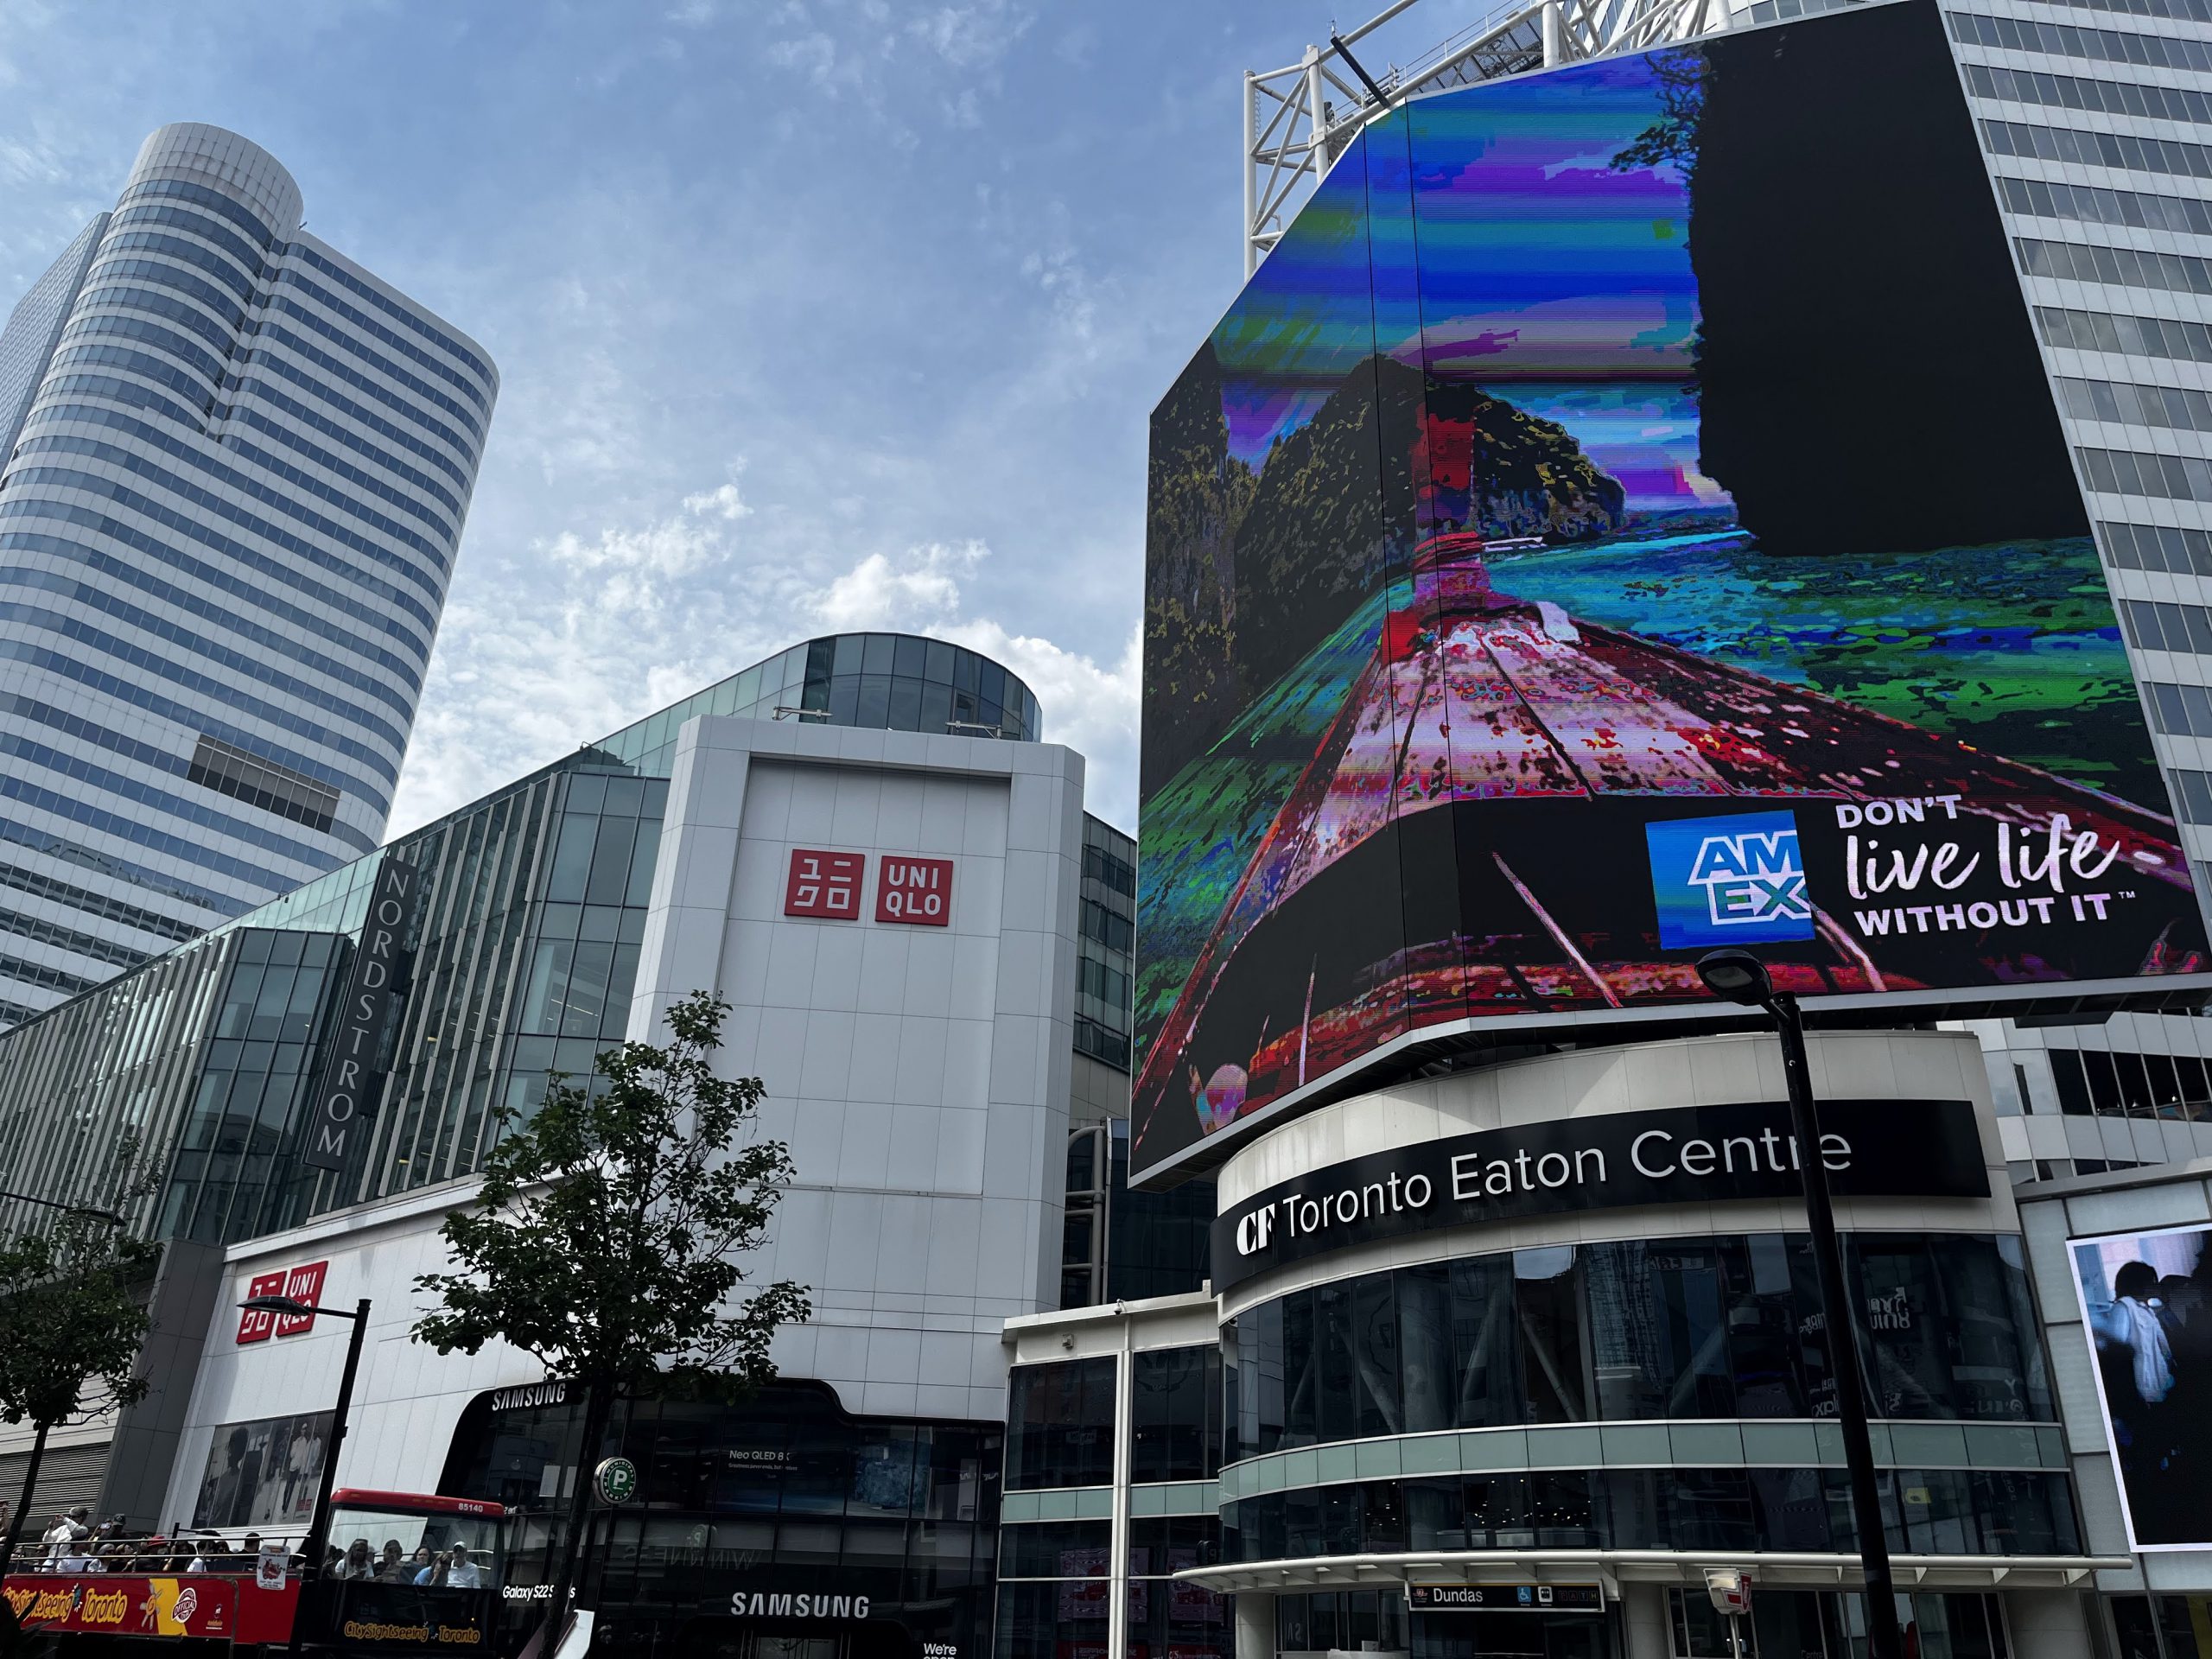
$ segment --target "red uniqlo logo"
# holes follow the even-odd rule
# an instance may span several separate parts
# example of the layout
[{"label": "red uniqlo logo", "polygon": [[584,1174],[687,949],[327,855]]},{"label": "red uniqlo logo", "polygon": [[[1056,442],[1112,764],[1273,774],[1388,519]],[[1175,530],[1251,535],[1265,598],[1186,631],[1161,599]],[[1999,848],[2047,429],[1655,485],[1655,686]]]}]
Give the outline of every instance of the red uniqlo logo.
[{"label": "red uniqlo logo", "polygon": [[[283,1294],[289,1299],[313,1306],[318,1306],[327,1270],[327,1260],[292,1268],[283,1283]],[[306,1332],[313,1328],[314,1315],[283,1315],[276,1319],[273,1334],[281,1338]]]},{"label": "red uniqlo logo", "polygon": [[851,920],[859,919],[861,888],[866,867],[866,855],[798,849],[791,853],[785,904],[785,914]]},{"label": "red uniqlo logo", "polygon": [[954,864],[951,860],[886,855],[881,861],[876,917],[878,921],[939,926],[948,926]]},{"label": "red uniqlo logo", "polygon": [[[275,1315],[267,1310],[248,1308],[242,1311],[235,1341],[240,1344],[265,1341],[272,1335]],[[250,1281],[246,1288],[248,1299],[283,1294],[286,1274],[279,1271],[256,1276]]]}]

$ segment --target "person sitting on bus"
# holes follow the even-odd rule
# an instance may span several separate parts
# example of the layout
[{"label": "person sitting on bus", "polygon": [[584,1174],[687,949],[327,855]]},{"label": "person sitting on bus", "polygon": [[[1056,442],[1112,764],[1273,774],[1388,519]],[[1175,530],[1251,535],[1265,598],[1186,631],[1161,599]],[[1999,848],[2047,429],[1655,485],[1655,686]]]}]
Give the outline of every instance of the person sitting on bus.
[{"label": "person sitting on bus", "polygon": [[54,1526],[43,1535],[48,1559],[56,1561],[67,1553],[71,1544],[87,1536],[90,1529],[86,1522],[89,1513],[88,1507],[81,1504],[60,1514]]},{"label": "person sitting on bus", "polygon": [[378,1563],[366,1538],[357,1538],[348,1547],[337,1574],[340,1579],[349,1580],[372,1580],[377,1577]]},{"label": "person sitting on bus", "polygon": [[443,1581],[448,1587],[472,1589],[481,1587],[483,1581],[480,1570],[467,1545],[456,1545],[450,1554],[449,1563]]},{"label": "person sitting on bus", "polygon": [[416,1586],[425,1586],[435,1582],[434,1574],[442,1563],[440,1559],[427,1545],[418,1546],[410,1558],[409,1565],[413,1570],[412,1583]]},{"label": "person sitting on bus", "polygon": [[208,1556],[208,1546],[205,1540],[194,1543],[190,1560],[183,1570],[188,1573],[205,1573],[213,1570]]},{"label": "person sitting on bus", "polygon": [[412,1571],[407,1563],[404,1548],[397,1539],[387,1539],[375,1575],[378,1580],[389,1582],[412,1582]]}]

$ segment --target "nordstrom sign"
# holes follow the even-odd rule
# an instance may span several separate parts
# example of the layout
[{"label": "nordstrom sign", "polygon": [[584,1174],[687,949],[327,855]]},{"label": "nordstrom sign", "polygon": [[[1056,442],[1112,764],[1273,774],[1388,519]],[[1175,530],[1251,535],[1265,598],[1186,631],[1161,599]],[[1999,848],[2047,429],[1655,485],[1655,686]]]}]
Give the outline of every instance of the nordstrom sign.
[{"label": "nordstrom sign", "polygon": [[306,1126],[301,1159],[309,1168],[343,1169],[353,1132],[366,1110],[374,1106],[378,1058],[388,1025],[399,1001],[395,989],[405,936],[419,895],[420,874],[413,867],[387,855],[375,879],[369,907],[331,1039],[325,1051],[322,1078],[314,1109]]}]

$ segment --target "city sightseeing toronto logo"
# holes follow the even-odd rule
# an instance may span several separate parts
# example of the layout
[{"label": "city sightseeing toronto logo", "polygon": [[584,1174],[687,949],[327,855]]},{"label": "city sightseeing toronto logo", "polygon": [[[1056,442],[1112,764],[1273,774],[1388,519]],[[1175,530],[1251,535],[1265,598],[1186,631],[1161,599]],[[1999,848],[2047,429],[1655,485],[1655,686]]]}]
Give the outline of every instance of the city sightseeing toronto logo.
[{"label": "city sightseeing toronto logo", "polygon": [[1743,944],[1808,940],[1815,934],[1795,813],[1783,810],[1648,823],[1645,832],[1662,949],[1671,950]]}]

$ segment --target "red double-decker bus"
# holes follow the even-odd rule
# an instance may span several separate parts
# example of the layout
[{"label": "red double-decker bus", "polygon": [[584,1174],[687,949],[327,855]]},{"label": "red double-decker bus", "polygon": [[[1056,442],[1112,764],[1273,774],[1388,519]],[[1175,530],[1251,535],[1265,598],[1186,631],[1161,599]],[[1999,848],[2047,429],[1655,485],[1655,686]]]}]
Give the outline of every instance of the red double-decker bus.
[{"label": "red double-decker bus", "polygon": [[165,1642],[197,1653],[277,1654],[296,1641],[306,1653],[500,1653],[505,1647],[501,1614],[507,1517],[501,1504],[435,1495],[343,1489],[334,1493],[324,1561],[304,1562],[286,1540],[265,1540],[258,1557],[209,1554],[203,1539],[196,1562],[182,1571],[152,1570],[155,1561],[173,1563],[194,1554],[194,1539],[131,1541],[94,1558],[101,1565],[127,1561],[127,1570],[65,1571],[40,1567],[9,1572],[0,1590],[22,1630],[54,1637],[60,1654],[77,1659]]}]

